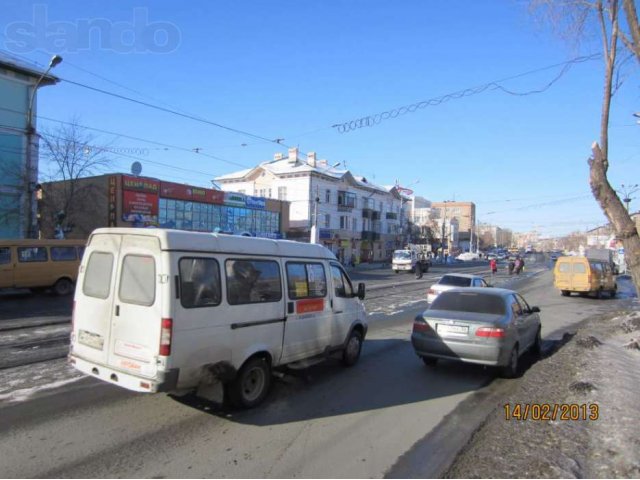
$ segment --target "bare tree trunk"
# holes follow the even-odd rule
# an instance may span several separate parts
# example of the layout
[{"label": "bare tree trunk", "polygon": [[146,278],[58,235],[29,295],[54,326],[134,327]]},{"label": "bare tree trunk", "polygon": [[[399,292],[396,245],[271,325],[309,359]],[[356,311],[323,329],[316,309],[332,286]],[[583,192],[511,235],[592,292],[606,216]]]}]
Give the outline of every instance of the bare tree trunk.
[{"label": "bare tree trunk", "polygon": [[640,61],[640,25],[638,19],[634,0],[623,0],[623,7],[631,35],[632,43],[625,41],[625,43],[629,49],[635,54],[637,60]]},{"label": "bare tree trunk", "polygon": [[607,33],[606,22],[601,0],[597,2],[598,13],[602,31],[605,66],[605,77],[601,119],[601,128],[600,145],[595,142],[592,146],[592,156],[589,160],[590,172],[590,184],[592,192],[614,229],[617,238],[621,240],[625,248],[625,258],[633,279],[637,291],[640,291],[640,237],[634,223],[614,190],[608,181],[607,172],[609,166],[608,155],[608,135],[609,117],[613,87],[613,78],[616,66],[617,45],[619,32],[618,15],[618,0],[614,0],[610,2],[611,28],[610,37]]},{"label": "bare tree trunk", "polygon": [[606,175],[606,167],[607,161],[598,144],[594,143],[592,148],[593,156],[590,160],[590,183],[593,194],[613,226],[617,238],[621,240],[625,249],[625,258],[637,290],[640,295],[640,238],[634,222],[627,213],[625,208],[608,181]]}]

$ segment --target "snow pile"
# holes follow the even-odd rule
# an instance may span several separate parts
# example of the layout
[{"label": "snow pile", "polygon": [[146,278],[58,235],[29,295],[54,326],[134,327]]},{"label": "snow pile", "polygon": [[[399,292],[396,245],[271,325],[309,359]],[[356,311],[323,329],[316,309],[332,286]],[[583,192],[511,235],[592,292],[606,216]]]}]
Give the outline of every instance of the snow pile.
[{"label": "snow pile", "polygon": [[[582,323],[574,336],[565,335],[566,344],[547,358],[533,365],[524,375],[514,392],[502,401],[479,429],[448,471],[445,477],[458,478],[522,477],[527,478],[640,478],[640,429],[637,422],[640,417],[640,350],[625,347],[640,339],[640,312],[617,312],[587,319]],[[505,404],[513,405],[538,404],[587,406],[579,411],[579,420],[540,420],[505,420]],[[598,418],[583,420],[583,411]]]}]

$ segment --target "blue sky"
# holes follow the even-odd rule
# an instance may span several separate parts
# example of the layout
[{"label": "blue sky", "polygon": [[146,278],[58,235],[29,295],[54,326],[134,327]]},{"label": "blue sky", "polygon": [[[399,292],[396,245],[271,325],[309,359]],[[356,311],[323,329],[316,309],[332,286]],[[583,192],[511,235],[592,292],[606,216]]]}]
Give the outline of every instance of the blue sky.
[{"label": "blue sky", "polygon": [[[412,185],[416,193],[434,201],[457,199],[476,202],[479,219],[523,232],[535,228],[544,234],[561,234],[606,222],[589,190],[587,160],[592,142],[598,138],[603,64],[597,60],[576,64],[544,93],[519,96],[493,90],[431,106],[370,127],[340,134],[332,125],[567,61],[574,57],[600,52],[597,38],[587,39],[577,48],[566,44],[528,14],[526,1],[383,1],[379,0],[303,1],[193,1],[187,5],[166,1],[147,2],[51,1],[47,3],[5,0],[0,26],[2,50],[45,65],[53,52],[65,57],[54,73],[60,77],[186,112],[225,125],[312,151],[332,163],[343,162],[350,170],[380,184]],[[209,187],[211,178],[267,160],[284,147],[123,101],[63,82],[39,92],[39,114],[64,121],[76,116],[85,125],[202,151],[225,161],[175,149],[166,150],[140,141],[96,133],[95,144],[108,144],[126,153],[148,148],[137,156],[143,164],[143,174]],[[631,114],[640,110],[637,64],[629,63],[629,77],[614,99],[610,135],[610,179],[613,185],[640,183],[640,128]],[[154,41],[139,20],[136,34],[125,33],[124,44],[82,32],[83,22],[105,19],[102,32],[112,32],[142,16],[169,34],[168,53],[158,53],[163,35]],[[502,83],[512,91],[525,92],[544,88],[560,71],[560,67]],[[34,37],[21,50],[16,43],[16,28],[33,23]],[[133,158],[114,155],[114,170],[128,171]],[[62,25],[67,30],[55,45],[50,33]],[[123,52],[134,38],[139,52]],[[40,126],[56,126],[53,122],[40,121]],[[640,197],[631,208],[640,209]],[[181,171],[154,162],[177,166]]]}]

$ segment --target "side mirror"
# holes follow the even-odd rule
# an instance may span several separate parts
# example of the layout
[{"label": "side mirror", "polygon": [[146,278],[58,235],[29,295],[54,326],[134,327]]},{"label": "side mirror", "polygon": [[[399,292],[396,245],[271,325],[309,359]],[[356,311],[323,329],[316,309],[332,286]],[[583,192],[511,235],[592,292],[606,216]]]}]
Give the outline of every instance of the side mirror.
[{"label": "side mirror", "polygon": [[539,313],[541,311],[539,307],[538,306],[535,306],[531,307],[531,312],[534,313]]},{"label": "side mirror", "polygon": [[357,297],[361,300],[364,300],[365,298],[365,283],[359,282],[361,283],[358,283]]}]

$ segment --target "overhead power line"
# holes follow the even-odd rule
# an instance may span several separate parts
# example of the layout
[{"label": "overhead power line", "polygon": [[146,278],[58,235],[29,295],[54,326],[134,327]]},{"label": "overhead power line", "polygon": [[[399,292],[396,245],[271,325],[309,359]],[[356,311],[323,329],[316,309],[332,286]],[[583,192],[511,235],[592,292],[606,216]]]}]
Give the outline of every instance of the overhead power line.
[{"label": "overhead power line", "polygon": [[[598,53],[592,55],[576,57],[568,61],[555,64],[522,73],[483,84],[414,103],[371,115],[332,125],[339,133],[347,133],[361,128],[376,126],[384,121],[396,118],[430,106],[436,106],[449,101],[479,94],[487,91],[498,90],[511,95],[522,96],[541,93],[547,90],[565,74],[573,65],[600,58],[602,54]],[[558,74],[544,86],[538,89],[524,92],[515,92],[504,87],[501,83],[548,70],[562,67]]]}]

